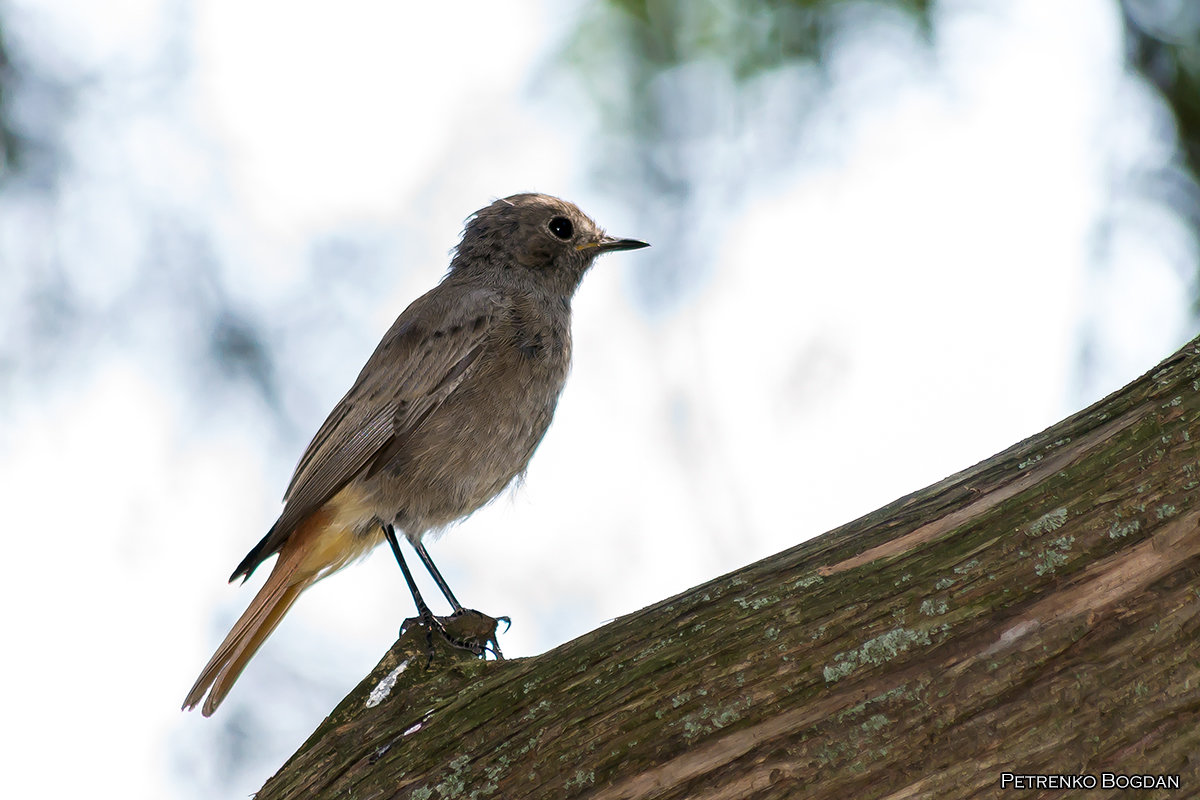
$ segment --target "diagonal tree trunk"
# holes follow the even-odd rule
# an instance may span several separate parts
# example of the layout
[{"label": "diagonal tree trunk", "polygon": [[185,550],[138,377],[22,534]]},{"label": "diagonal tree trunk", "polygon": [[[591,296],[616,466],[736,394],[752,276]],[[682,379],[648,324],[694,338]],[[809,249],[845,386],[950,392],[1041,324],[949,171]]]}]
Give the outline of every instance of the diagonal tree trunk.
[{"label": "diagonal tree trunk", "polygon": [[[1181,789],[1138,793],[1145,797],[1200,797],[1200,495],[1200,342],[1199,338],[1125,389],[1001,454],[818,538],[635,613],[538,657],[498,662],[469,661],[443,650],[426,670],[423,636],[405,635],[257,796],[262,800],[278,798],[594,798],[962,798],[1038,787],[1038,773],[1103,789],[1104,774],[1145,776]],[[1046,795],[1064,796],[1043,778]]]}]

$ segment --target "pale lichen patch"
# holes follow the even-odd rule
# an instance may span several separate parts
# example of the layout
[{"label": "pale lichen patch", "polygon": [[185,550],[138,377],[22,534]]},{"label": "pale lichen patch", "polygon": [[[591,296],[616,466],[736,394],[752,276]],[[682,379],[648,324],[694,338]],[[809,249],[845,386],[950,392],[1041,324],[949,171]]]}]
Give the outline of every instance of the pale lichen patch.
[{"label": "pale lichen patch", "polygon": [[1074,536],[1062,536],[1048,543],[1047,547],[1038,557],[1035,563],[1035,573],[1040,576],[1054,573],[1058,567],[1065,565],[1069,561],[1065,554],[1074,543]]},{"label": "pale lichen patch", "polygon": [[574,776],[566,781],[564,788],[568,789],[577,788],[582,788],[595,784],[595,775],[593,770],[583,771],[585,770],[577,770]]},{"label": "pale lichen patch", "polygon": [[1135,519],[1125,522],[1118,521],[1113,523],[1108,532],[1109,539],[1124,538],[1130,534],[1139,531],[1141,526],[1140,521]]},{"label": "pale lichen patch", "polygon": [[872,732],[877,731],[891,724],[891,720],[885,715],[881,713],[876,713],[859,725],[864,732]]},{"label": "pale lichen patch", "polygon": [[1043,576],[1049,574],[1054,574],[1057,568],[1065,565],[1068,559],[1061,553],[1054,551],[1046,551],[1039,555],[1035,563],[1035,573],[1039,576]]},{"label": "pale lichen patch", "polygon": [[964,575],[980,565],[980,561],[974,558],[963,564],[955,567],[952,569],[956,574]]},{"label": "pale lichen patch", "polygon": [[744,610],[758,610],[774,603],[778,602],[778,598],[773,596],[748,599],[744,597],[733,598],[735,603]]},{"label": "pale lichen patch", "polygon": [[833,664],[826,665],[823,670],[823,675],[826,682],[834,682],[849,674],[861,664],[882,665],[916,645],[929,645],[931,641],[927,630],[901,628],[896,628],[869,640],[856,650],[835,654]]},{"label": "pale lichen patch", "polygon": [[469,755],[461,755],[449,761],[450,772],[435,788],[441,797],[451,797],[460,796],[465,789],[465,777],[464,772],[470,761]]},{"label": "pale lichen patch", "polygon": [[922,602],[919,611],[926,616],[937,616],[945,613],[948,608],[948,603],[943,599],[939,598],[937,599],[927,599]]},{"label": "pale lichen patch", "polygon": [[696,712],[686,715],[682,720],[683,731],[685,738],[690,739],[711,733],[741,719],[752,703],[749,698],[740,698],[722,707],[715,707],[703,706]]},{"label": "pale lichen patch", "polygon": [[1037,537],[1047,532],[1059,529],[1065,524],[1069,513],[1065,507],[1060,507],[1044,514],[1028,524],[1025,533],[1031,537]]},{"label": "pale lichen patch", "polygon": [[551,707],[551,703],[547,700],[544,699],[534,706],[522,716],[522,721],[531,721],[540,713],[547,710]]},{"label": "pale lichen patch", "polygon": [[793,589],[804,589],[816,584],[823,582],[824,578],[818,574],[814,573],[803,577],[794,582],[792,586]]}]

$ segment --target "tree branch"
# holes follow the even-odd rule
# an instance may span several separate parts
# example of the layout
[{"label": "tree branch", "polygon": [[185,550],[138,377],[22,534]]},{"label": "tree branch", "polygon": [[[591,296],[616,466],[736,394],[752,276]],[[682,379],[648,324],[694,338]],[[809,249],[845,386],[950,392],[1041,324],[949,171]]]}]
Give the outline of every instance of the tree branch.
[{"label": "tree branch", "polygon": [[466,798],[862,798],[971,797],[1001,789],[1001,774],[1177,774],[1190,792],[1200,791],[1200,598],[1195,579],[1200,561],[1200,344],[1200,338],[1121,391],[1003,453],[818,538],[615,621],[538,657],[498,662],[471,661],[444,649],[427,671],[421,633],[404,636],[258,795],[260,799],[357,797]]}]

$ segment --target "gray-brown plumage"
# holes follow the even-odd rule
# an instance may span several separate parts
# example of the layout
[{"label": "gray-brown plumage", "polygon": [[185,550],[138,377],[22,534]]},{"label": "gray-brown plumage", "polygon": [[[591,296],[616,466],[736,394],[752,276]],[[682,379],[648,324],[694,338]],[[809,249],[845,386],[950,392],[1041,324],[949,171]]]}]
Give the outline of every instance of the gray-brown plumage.
[{"label": "gray-brown plumage", "polygon": [[493,203],[470,217],[445,279],[438,286],[411,304],[389,329],[348,392],[329,415],[299,461],[278,520],[238,566],[230,580],[247,576],[272,554],[280,555],[267,581],[206,666],[183,704],[192,709],[202,700],[205,717],[215,711],[246,664],[304,588],[368,552],[384,540],[384,526],[393,525],[410,540],[453,601],[421,545],[421,538],[477,510],[523,472],[547,429],[568,372],[571,352],[570,300],[585,273],[599,253],[645,247],[644,242],[609,237],[573,204],[546,195],[520,194]]}]

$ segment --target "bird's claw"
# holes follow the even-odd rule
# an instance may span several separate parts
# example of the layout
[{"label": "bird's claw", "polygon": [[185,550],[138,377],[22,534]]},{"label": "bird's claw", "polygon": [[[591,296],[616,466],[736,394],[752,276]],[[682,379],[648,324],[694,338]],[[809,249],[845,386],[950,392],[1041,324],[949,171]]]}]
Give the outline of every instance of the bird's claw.
[{"label": "bird's claw", "polygon": [[500,621],[506,622],[506,632],[512,624],[508,616],[493,618],[472,609],[462,609],[446,617],[437,617],[424,608],[420,616],[406,619],[400,629],[401,637],[415,625],[425,628],[428,651],[427,668],[432,662],[434,651],[433,637],[435,633],[453,648],[467,651],[478,657],[485,657],[489,651],[496,660],[504,660],[497,639],[497,628]]}]

